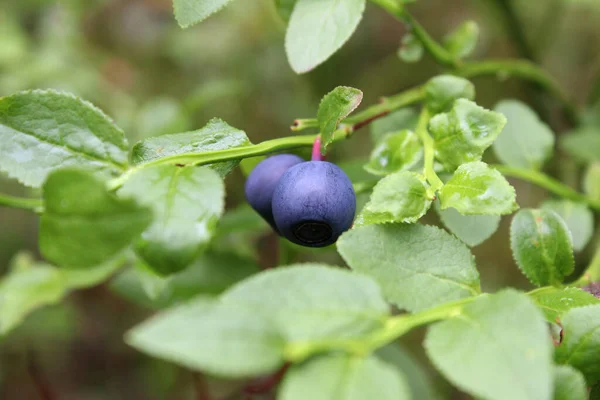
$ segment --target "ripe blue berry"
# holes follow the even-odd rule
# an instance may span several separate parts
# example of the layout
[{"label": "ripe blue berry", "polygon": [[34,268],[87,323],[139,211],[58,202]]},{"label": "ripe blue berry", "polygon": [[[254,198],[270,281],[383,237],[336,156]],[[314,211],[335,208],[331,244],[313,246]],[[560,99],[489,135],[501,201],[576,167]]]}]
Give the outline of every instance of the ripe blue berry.
[{"label": "ripe blue berry", "polygon": [[280,179],[273,195],[272,204],[273,217],[280,233],[289,240],[297,244],[310,247],[323,247],[335,242],[340,235],[351,227],[356,212],[356,196],[351,182],[347,175],[337,166],[331,163],[323,161],[311,161],[298,164],[288,169]]},{"label": "ripe blue berry", "polygon": [[262,161],[252,170],[247,179],[245,185],[245,195],[248,202],[252,207],[255,210],[276,230],[276,226],[273,218],[271,202],[274,191],[282,175],[291,167],[297,164],[304,162],[304,160],[298,156],[291,154],[281,154],[269,157]]}]

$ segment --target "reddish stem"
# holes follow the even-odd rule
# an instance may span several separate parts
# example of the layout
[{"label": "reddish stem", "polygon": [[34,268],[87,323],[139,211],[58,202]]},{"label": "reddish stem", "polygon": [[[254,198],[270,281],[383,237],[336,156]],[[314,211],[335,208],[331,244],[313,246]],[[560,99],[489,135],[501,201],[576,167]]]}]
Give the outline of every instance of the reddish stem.
[{"label": "reddish stem", "polygon": [[244,387],[243,392],[245,395],[249,395],[264,394],[271,390],[281,381],[290,365],[291,364],[287,363],[273,374],[265,377],[255,379],[249,383]]},{"label": "reddish stem", "polygon": [[326,159],[326,155],[321,154],[321,136],[317,135],[314,141],[312,151],[312,155],[311,160],[314,161],[323,161]]}]

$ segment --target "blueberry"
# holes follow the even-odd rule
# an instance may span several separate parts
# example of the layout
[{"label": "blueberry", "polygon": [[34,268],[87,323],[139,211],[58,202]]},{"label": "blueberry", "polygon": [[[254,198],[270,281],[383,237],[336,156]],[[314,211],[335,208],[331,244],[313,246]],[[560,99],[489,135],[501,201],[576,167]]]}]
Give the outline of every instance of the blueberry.
[{"label": "blueberry", "polygon": [[245,195],[248,202],[276,231],[277,229],[273,218],[271,202],[275,188],[281,177],[289,168],[305,161],[301,158],[292,154],[281,154],[269,157],[262,161],[252,170],[247,179],[245,185]]},{"label": "blueberry", "polygon": [[351,227],[356,211],[356,196],[351,182],[347,175],[338,167],[331,163],[323,161],[311,161],[298,164],[288,169],[280,179],[273,195],[272,204],[273,217],[280,233],[289,240],[297,244],[310,247],[323,247],[335,242],[340,235]]}]

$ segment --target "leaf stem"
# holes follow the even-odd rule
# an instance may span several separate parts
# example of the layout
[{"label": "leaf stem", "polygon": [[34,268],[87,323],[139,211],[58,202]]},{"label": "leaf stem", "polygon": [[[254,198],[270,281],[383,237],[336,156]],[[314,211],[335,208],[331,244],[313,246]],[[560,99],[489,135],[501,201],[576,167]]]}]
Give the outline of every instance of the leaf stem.
[{"label": "leaf stem", "polygon": [[502,165],[493,165],[491,166],[503,174],[511,177],[518,178],[525,181],[530,182],[547,190],[552,193],[567,199],[587,204],[591,208],[597,211],[600,211],[600,202],[596,200],[592,199],[547,175],[541,172],[533,170]]},{"label": "leaf stem", "polygon": [[444,184],[438,176],[434,169],[435,144],[428,131],[428,125],[430,117],[430,113],[426,107],[423,107],[420,114],[416,129],[416,133],[420,138],[423,144],[424,150],[424,175],[430,185],[428,191],[432,198],[435,196],[436,191],[440,189]]},{"label": "leaf stem", "polygon": [[41,199],[23,198],[11,196],[10,195],[0,194],[0,206],[5,206],[14,208],[18,208],[27,210],[38,211],[43,207],[43,203]]}]

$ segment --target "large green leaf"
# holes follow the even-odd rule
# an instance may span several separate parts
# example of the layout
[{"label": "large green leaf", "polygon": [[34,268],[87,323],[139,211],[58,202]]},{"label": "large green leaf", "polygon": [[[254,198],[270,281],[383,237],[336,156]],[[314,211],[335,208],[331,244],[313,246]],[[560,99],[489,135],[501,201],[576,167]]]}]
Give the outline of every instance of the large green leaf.
[{"label": "large green leaf", "polygon": [[446,228],[469,246],[472,247],[479,245],[489,238],[498,228],[500,221],[500,216],[492,215],[464,215],[453,208],[448,208],[445,210],[440,210],[439,202],[435,201],[435,208],[439,215],[440,219]]},{"label": "large green leaf", "polygon": [[436,114],[450,111],[453,108],[455,100],[460,99],[474,100],[475,96],[475,86],[467,79],[451,75],[441,75],[430,79],[425,85],[426,103],[432,114]]},{"label": "large green leaf", "polygon": [[541,208],[551,210],[557,213],[563,219],[572,235],[573,250],[577,251],[582,251],[591,238],[594,230],[594,217],[592,212],[585,204],[577,203],[567,200],[547,200],[541,206]]},{"label": "large green leaf", "polygon": [[152,214],[150,210],[139,205],[131,199],[119,199],[107,190],[106,183],[87,171],[75,169],[63,169],[51,173],[43,187],[43,193],[45,213],[41,216],[39,239],[40,252],[50,261],[62,267],[83,268],[91,267],[107,261],[131,243],[152,221]]},{"label": "large green leaf", "polygon": [[175,17],[178,23],[182,28],[186,28],[202,21],[226,6],[231,0],[173,0],[173,4]]},{"label": "large green leaf", "polygon": [[563,339],[561,345],[556,348],[555,354],[555,358],[558,363],[571,365],[583,373],[587,381],[590,385],[600,380],[600,305],[591,305],[589,306],[575,308],[566,313],[561,320],[563,329]]},{"label": "large green leaf", "polygon": [[321,134],[321,152],[325,155],[327,147],[333,140],[333,133],[337,128],[338,124],[358,107],[363,97],[363,93],[357,89],[349,87],[339,86],[324,96],[319,106],[317,117]]},{"label": "large green leaf", "polygon": [[482,162],[471,162],[462,165],[455,170],[453,177],[440,189],[441,210],[451,207],[466,215],[476,214],[493,215],[510,214],[518,208],[515,191],[501,173]]},{"label": "large green leaf", "polygon": [[385,224],[387,225],[371,225],[355,228],[343,234],[337,243],[338,250],[350,267],[356,271],[373,277],[381,286],[386,297],[397,306],[412,312],[421,310],[450,301],[472,296],[479,293],[479,274],[475,266],[473,257],[466,245],[448,233],[436,227],[420,225]]},{"label": "large green leaf", "polygon": [[429,128],[435,140],[436,156],[448,170],[452,171],[465,162],[480,161],[484,152],[495,140],[506,124],[506,119],[503,115],[483,108],[471,101],[462,98],[455,101],[452,110],[446,113],[436,115],[430,121]]},{"label": "large green leaf", "polygon": [[578,161],[584,163],[600,161],[600,129],[593,127],[585,127],[567,134],[561,137],[560,142],[561,147],[570,154]]},{"label": "large green leaf", "polygon": [[533,110],[523,103],[516,100],[505,100],[496,105],[495,110],[505,116],[508,122],[506,126],[493,145],[494,152],[502,163],[516,167],[530,169],[540,169],[545,162],[552,154],[555,139],[554,134],[549,126],[540,120]]},{"label": "large green leaf", "polygon": [[119,196],[136,198],[139,203],[152,208],[154,215],[154,221],[135,243],[135,251],[153,270],[162,275],[166,275],[178,272],[186,268],[207,245],[215,231],[218,220],[224,209],[224,184],[216,172],[206,167],[181,167],[166,165],[158,165],[140,169],[129,178],[119,192]]},{"label": "large green leaf", "polygon": [[432,202],[433,196],[428,193],[429,186],[426,182],[424,177],[416,173],[405,171],[391,174],[385,177],[378,182],[374,188],[370,200],[365,206],[355,222],[356,226],[371,224],[378,224],[396,222],[412,223],[418,221],[427,211],[430,207]]},{"label": "large green leaf", "polygon": [[75,166],[82,166],[92,170],[119,172],[127,168],[127,157],[128,145],[122,131],[101,111],[93,105],[70,94],[49,90],[32,90],[0,98],[0,169],[28,186],[40,187],[50,172],[62,167]]},{"label": "large green leaf", "polygon": [[403,130],[397,132],[386,134],[378,141],[370,156],[369,163],[364,166],[367,171],[376,175],[386,175],[395,172],[409,169],[414,166],[421,160],[423,152],[422,145],[418,136],[413,131],[407,130]]},{"label": "large green leaf", "polygon": [[566,276],[574,271],[574,260],[571,236],[567,226],[560,216],[553,211],[545,210],[523,209],[514,216],[510,227],[511,247],[516,262],[521,270],[533,284],[540,286],[560,284]]},{"label": "large green leaf", "polygon": [[[476,397],[492,400],[531,400],[550,399],[552,395],[552,348],[548,329],[542,314],[525,295],[511,290],[480,298],[468,305],[456,316],[432,326],[428,331],[425,342],[425,348],[430,359],[448,380],[464,391]],[[493,368],[489,368],[492,361]]]},{"label": "large green leaf", "polygon": [[285,400],[364,400],[368,399],[387,400],[410,400],[410,392],[404,377],[394,367],[375,357],[359,358],[343,354],[332,354],[317,357],[299,365],[295,365],[287,372],[278,392],[278,399]]},{"label": "large green leaf", "polygon": [[287,30],[285,42],[287,57],[293,70],[297,73],[308,72],[326,60],[340,48],[352,35],[361,19],[366,4],[366,0],[346,0],[342,1],[336,0],[298,0],[293,10]]},{"label": "large green leaf", "polygon": [[600,299],[598,299],[591,294],[581,289],[572,287],[568,288],[544,287],[531,292],[529,296],[544,313],[548,321],[554,323],[561,319],[563,314],[567,312],[573,308],[596,304],[600,304]]},{"label": "large green leaf", "polygon": [[[204,127],[195,131],[160,136],[149,138],[137,143],[133,148],[131,157],[134,164],[141,164],[165,157],[181,154],[194,154],[222,150],[249,145],[250,141],[244,132],[230,126],[222,120],[216,118],[209,121],[209,123]],[[228,173],[238,164],[239,160],[234,160],[213,164],[211,167],[217,171],[220,175],[224,176]]]},{"label": "large green leaf", "polygon": [[588,400],[586,383],[582,374],[575,369],[567,365],[554,366],[554,393],[553,400]]}]

